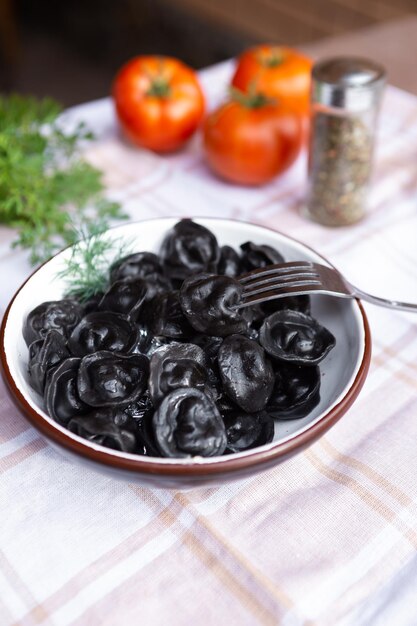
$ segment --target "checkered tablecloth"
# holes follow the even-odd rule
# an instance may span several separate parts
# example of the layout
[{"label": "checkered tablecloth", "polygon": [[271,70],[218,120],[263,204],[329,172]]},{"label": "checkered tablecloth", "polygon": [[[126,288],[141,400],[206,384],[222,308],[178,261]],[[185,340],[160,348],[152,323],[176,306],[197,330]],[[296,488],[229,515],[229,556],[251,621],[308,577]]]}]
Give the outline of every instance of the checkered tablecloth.
[{"label": "checkered tablecloth", "polygon": [[[12,405],[0,379],[0,626],[130,626],[137,623],[152,626],[270,625],[301,626],[409,626],[417,623],[417,316],[366,306],[374,339],[370,375],[355,405],[318,443],[275,469],[243,481],[215,488],[178,492],[150,490],[108,478],[72,465],[46,444]],[[133,219],[172,215],[206,215],[238,218],[272,227],[303,241],[326,256],[360,287],[383,296],[417,301],[417,98],[388,87],[381,114],[375,173],[368,217],[356,227],[329,230],[300,217],[305,191],[305,155],[284,178],[260,189],[246,189],[219,182],[206,169],[197,137],[183,153],[161,157],[129,147],[117,134],[110,101],[103,100],[73,109],[68,115],[85,121],[96,130],[97,140],[88,148],[87,157],[104,171],[110,194],[121,202]],[[30,270],[26,254],[9,248],[14,233],[0,227],[0,311]],[[200,74],[211,105],[221,99],[232,68],[227,62]]]}]

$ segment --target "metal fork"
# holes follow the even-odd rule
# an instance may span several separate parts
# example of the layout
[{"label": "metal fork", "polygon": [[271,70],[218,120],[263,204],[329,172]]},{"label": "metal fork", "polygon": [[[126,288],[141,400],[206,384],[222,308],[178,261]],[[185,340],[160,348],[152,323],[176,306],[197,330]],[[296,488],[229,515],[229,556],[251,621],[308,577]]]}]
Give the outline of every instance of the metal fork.
[{"label": "metal fork", "polygon": [[244,287],[242,301],[238,308],[254,305],[285,296],[295,296],[316,293],[345,298],[359,298],[376,305],[403,311],[417,312],[417,304],[413,304],[390,300],[371,295],[350,284],[336,269],[319,264],[306,261],[297,261],[277,264],[254,270],[239,277],[239,281]]}]

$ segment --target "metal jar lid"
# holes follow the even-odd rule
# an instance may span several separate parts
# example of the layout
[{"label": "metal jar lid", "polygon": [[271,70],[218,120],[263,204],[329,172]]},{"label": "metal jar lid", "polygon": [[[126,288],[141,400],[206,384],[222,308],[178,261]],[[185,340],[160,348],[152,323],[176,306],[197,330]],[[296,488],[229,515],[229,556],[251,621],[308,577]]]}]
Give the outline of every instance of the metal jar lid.
[{"label": "metal jar lid", "polygon": [[358,57],[336,57],[315,63],[312,73],[312,101],[323,105],[341,108],[354,112],[363,110],[377,106],[384,86],[386,75],[385,69],[380,65],[370,60]]}]

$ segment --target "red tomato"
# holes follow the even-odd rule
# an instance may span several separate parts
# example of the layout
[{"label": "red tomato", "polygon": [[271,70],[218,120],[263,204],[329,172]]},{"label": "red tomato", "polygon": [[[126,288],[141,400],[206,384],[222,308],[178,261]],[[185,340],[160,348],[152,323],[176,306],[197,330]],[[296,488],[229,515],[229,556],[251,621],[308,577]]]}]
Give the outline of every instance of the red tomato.
[{"label": "red tomato", "polygon": [[250,96],[242,96],[222,106],[207,118],[204,130],[204,143],[208,162],[214,172],[228,181],[249,185],[258,185],[266,182],[290,167],[299,153],[302,141],[301,117],[282,105],[271,104],[267,99],[257,93]]},{"label": "red tomato", "polygon": [[245,92],[251,88],[270,97],[279,99],[283,103],[302,115],[308,115],[309,108],[312,60],[296,50],[286,47],[266,45],[257,46],[246,51],[239,57],[232,83],[235,87]]},{"label": "red tomato", "polygon": [[183,145],[193,134],[202,120],[205,108],[204,96],[195,72],[179,60],[169,57],[144,56],[134,58],[121,68],[115,79],[113,86],[113,95],[118,119],[125,134],[133,143],[158,152],[174,151]]}]

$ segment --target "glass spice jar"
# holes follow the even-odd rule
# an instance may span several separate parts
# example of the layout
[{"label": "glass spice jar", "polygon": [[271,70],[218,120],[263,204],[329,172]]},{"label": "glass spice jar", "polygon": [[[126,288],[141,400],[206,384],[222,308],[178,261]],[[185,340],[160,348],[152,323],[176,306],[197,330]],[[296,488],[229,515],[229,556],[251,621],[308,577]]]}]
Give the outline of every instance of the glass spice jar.
[{"label": "glass spice jar", "polygon": [[324,225],[339,226],[351,224],[361,219],[365,215],[367,201],[368,185],[370,178],[377,116],[386,75],[383,67],[369,60],[352,57],[338,57],[316,63],[312,70],[311,115],[311,128],[309,158],[309,183],[306,212],[310,218]]}]

